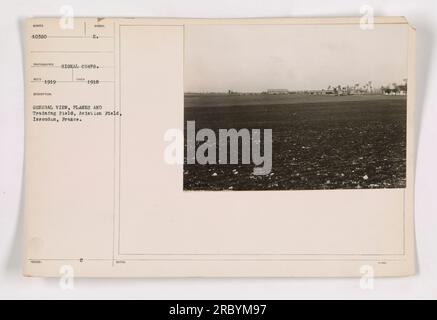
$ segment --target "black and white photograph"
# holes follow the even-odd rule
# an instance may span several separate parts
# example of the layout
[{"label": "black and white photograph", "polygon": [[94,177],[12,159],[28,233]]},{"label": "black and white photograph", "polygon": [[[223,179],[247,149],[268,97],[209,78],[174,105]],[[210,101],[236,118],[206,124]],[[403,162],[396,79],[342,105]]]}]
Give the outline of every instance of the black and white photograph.
[{"label": "black and white photograph", "polygon": [[366,30],[357,25],[243,25],[192,25],[185,28],[184,75],[184,116],[185,138],[184,190],[222,191],[227,190],[295,190],[406,188],[406,158],[408,74],[408,27],[404,25],[377,25],[373,30]]}]

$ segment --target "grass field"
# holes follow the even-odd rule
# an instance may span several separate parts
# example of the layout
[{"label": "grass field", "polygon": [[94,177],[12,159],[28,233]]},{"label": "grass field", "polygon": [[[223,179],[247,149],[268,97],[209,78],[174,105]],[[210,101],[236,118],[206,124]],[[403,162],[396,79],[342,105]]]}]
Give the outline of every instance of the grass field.
[{"label": "grass field", "polygon": [[185,121],[196,120],[196,129],[207,128],[213,129],[217,133],[219,129],[273,129],[273,163],[271,175],[263,176],[253,176],[253,165],[201,165],[197,164],[184,166],[184,190],[294,190],[327,189],[388,188],[403,188],[406,184],[406,98],[398,96],[346,96],[342,97],[293,95],[246,95],[236,96],[215,94],[217,95],[185,95]]}]

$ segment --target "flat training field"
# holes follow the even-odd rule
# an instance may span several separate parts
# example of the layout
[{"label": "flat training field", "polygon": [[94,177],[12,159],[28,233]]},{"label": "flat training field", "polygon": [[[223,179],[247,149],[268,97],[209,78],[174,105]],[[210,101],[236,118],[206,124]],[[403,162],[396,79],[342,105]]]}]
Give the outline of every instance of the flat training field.
[{"label": "flat training field", "polygon": [[381,188],[404,188],[406,183],[406,98],[399,96],[318,96],[296,95],[227,95],[185,95],[185,122],[196,120],[196,130],[207,128],[213,129],[218,137],[218,129],[272,129],[273,135],[272,172],[266,176],[253,176],[253,165],[201,165],[197,164],[184,166],[184,190],[291,190]]}]

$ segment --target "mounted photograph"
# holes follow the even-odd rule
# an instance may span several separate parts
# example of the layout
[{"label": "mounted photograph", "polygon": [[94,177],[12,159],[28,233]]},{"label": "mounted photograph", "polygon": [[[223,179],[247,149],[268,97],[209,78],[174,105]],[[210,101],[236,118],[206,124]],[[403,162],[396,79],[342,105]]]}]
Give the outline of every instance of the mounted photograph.
[{"label": "mounted photograph", "polygon": [[184,116],[185,152],[183,176],[184,191],[285,190],[366,189],[406,188],[406,158],[408,74],[408,25],[379,24],[373,30],[362,30],[358,24],[344,25],[253,25],[249,24],[229,25],[186,25],[184,33]]}]

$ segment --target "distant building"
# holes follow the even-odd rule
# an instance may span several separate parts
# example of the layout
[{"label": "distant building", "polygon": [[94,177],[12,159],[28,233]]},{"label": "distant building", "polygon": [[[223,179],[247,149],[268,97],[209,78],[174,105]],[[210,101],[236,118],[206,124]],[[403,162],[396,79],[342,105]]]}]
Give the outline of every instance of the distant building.
[{"label": "distant building", "polygon": [[407,93],[407,85],[400,85],[398,86],[399,94],[402,95],[406,95]]},{"label": "distant building", "polygon": [[383,87],[382,90],[385,95],[406,95],[407,93],[407,86],[406,84],[402,85],[398,85],[395,83],[392,84],[386,87]]},{"label": "distant building", "polygon": [[289,94],[289,90],[287,89],[268,89],[267,92],[267,94],[276,95],[285,94]]}]

